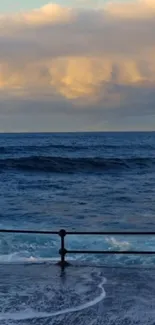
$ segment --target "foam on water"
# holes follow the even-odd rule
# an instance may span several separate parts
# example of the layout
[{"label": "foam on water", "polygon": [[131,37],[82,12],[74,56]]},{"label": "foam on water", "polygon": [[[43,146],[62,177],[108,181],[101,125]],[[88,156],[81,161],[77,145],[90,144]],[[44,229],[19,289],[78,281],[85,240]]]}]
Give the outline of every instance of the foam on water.
[{"label": "foam on water", "polygon": [[126,250],[130,249],[131,245],[132,244],[127,241],[121,241],[117,239],[114,237],[109,237],[111,238],[106,238],[106,240],[113,248],[113,246],[120,249],[121,250]]},{"label": "foam on water", "polygon": [[[0,264],[9,263],[33,263],[56,262],[61,259],[58,253],[60,247],[60,243],[57,239],[50,242],[40,236],[27,238],[26,242],[24,236],[17,237],[13,235],[11,238],[9,235],[5,241],[7,244],[7,250],[5,246],[5,255],[3,252],[3,244],[0,244],[1,251],[0,254]],[[155,238],[150,236],[128,236],[127,239],[129,240],[124,240],[123,236],[77,236],[67,236],[65,245],[67,249],[72,250],[89,250],[87,249],[96,250],[119,250],[117,251],[126,250],[142,250],[146,251],[147,250],[154,251],[155,243]],[[134,256],[134,254],[129,256],[115,255],[108,255],[104,256],[100,255],[75,254],[71,255],[67,255],[66,259],[70,261],[81,262],[88,262],[91,264],[95,263],[99,265],[103,264],[116,265],[121,263],[129,265],[129,261],[133,264],[144,264],[150,265],[154,264],[154,256],[142,256]],[[49,247],[51,243],[52,247]]]},{"label": "foam on water", "polygon": [[100,289],[100,294],[96,297],[90,301],[82,304],[78,306],[74,307],[67,308],[62,310],[50,313],[42,312],[38,312],[31,309],[20,312],[14,313],[1,313],[0,316],[0,320],[15,320],[13,321],[28,320],[42,318],[48,318],[62,315],[75,312],[82,311],[95,305],[102,301],[105,298],[106,294],[103,286],[106,282],[106,280],[104,277],[101,282],[97,285],[98,289]]},{"label": "foam on water", "polygon": [[[60,257],[53,257],[49,258],[41,257],[29,256],[31,257],[26,257],[23,255],[17,252],[18,253],[14,253],[6,255],[1,255],[0,258],[0,264],[7,264],[30,263],[43,263],[48,262],[55,263],[59,261],[60,261]],[[69,261],[73,261],[77,260],[76,257],[68,257],[67,260]]]}]

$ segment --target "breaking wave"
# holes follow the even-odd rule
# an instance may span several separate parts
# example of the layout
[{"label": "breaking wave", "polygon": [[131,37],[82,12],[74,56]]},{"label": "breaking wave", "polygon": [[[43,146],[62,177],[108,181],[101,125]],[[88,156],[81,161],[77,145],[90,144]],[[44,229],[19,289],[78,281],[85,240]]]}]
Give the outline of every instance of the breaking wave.
[{"label": "breaking wave", "polygon": [[3,159],[0,160],[0,169],[2,170],[9,169],[13,169],[26,171],[43,172],[63,173],[86,172],[103,172],[108,170],[111,171],[120,170],[143,169],[150,169],[155,168],[155,158],[146,158],[140,157],[128,158],[122,159],[124,158],[97,158],[99,157],[93,158],[74,158],[64,157],[32,156],[27,157],[19,157]]}]

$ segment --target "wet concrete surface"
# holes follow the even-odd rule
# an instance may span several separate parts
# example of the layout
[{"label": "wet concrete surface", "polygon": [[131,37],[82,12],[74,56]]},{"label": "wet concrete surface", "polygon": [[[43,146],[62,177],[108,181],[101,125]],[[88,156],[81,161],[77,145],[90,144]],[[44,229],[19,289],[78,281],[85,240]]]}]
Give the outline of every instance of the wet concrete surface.
[{"label": "wet concrete surface", "polygon": [[150,269],[138,268],[112,268],[79,266],[72,266],[68,267],[62,272],[59,266],[48,264],[34,264],[14,265],[9,264],[0,266],[0,325],[24,324],[51,325],[56,324],[67,325],[71,324],[80,325],[98,325],[102,324],[111,325],[155,325],[155,268]]}]

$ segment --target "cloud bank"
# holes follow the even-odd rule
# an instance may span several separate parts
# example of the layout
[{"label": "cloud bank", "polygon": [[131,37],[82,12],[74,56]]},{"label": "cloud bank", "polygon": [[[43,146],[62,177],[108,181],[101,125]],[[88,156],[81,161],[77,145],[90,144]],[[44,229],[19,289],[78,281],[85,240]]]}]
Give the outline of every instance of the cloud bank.
[{"label": "cloud bank", "polygon": [[0,101],[13,100],[22,104],[26,101],[38,102],[51,103],[51,111],[59,111],[63,110],[76,111],[91,111],[109,114],[115,110],[114,114],[139,115],[155,114],[155,35],[155,0],[140,0],[132,1],[127,2],[119,1],[109,2],[102,7],[95,9],[79,9],[63,7],[52,3],[33,11],[8,15],[0,15]]}]

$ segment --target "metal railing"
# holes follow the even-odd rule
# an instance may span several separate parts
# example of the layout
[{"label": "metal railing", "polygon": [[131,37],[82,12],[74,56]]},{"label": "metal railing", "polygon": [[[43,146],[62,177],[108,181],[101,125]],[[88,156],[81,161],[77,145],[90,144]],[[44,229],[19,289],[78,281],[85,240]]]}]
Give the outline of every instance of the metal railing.
[{"label": "metal railing", "polygon": [[145,255],[155,255],[155,251],[127,250],[120,250],[122,251],[114,250],[68,250],[65,246],[65,237],[68,235],[100,235],[107,236],[111,235],[116,236],[114,235],[127,236],[155,236],[155,232],[151,231],[152,232],[143,232],[145,231],[137,232],[129,231],[125,232],[115,231],[108,231],[100,232],[92,231],[88,232],[82,231],[67,231],[63,229],[59,231],[41,230],[22,230],[4,229],[0,229],[0,233],[5,233],[26,234],[31,234],[52,235],[57,235],[59,236],[61,240],[59,252],[60,256],[60,260],[57,264],[64,268],[64,267],[69,265],[69,264],[65,258],[67,254],[116,254]]}]

